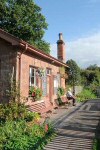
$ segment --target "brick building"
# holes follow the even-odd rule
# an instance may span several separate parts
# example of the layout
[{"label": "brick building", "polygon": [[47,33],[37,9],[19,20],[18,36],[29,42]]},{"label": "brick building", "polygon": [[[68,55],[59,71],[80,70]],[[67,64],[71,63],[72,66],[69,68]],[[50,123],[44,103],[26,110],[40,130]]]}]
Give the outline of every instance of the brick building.
[{"label": "brick building", "polygon": [[[61,32],[59,35],[59,39],[57,42],[58,52],[58,59],[55,58],[37,49],[31,45],[24,41],[19,39],[8,33],[3,30],[0,29],[0,102],[4,102],[7,100],[6,97],[6,92],[9,87],[9,82],[12,78],[19,82],[20,84],[20,89],[21,95],[27,98],[28,98],[29,94],[29,90],[30,86],[35,85],[39,87],[43,90],[43,99],[45,100],[53,103],[57,96],[56,94],[58,86],[64,87],[65,89],[65,84],[64,71],[62,76],[61,72],[61,68],[69,67],[65,64],[65,50]],[[37,71],[44,71],[44,74],[41,78],[40,74],[37,74]]]}]

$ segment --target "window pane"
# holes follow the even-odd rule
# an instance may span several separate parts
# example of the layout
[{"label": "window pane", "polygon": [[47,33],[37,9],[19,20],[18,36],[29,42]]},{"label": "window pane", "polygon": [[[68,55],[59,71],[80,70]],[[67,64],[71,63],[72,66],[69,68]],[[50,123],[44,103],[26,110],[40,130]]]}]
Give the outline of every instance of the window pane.
[{"label": "window pane", "polygon": [[30,70],[30,86],[36,85],[35,84],[35,79],[34,76],[35,78],[34,73],[34,68],[31,67]]},{"label": "window pane", "polygon": [[32,68],[31,76],[34,76],[35,72],[34,68]]},{"label": "window pane", "polygon": [[45,70],[45,74],[42,79],[42,86],[43,92],[43,96],[46,96],[47,94],[47,77],[46,72]]},{"label": "window pane", "polygon": [[57,94],[58,82],[57,77],[54,77],[54,94]]},{"label": "window pane", "polygon": [[30,86],[38,86],[38,76],[36,76],[36,68],[30,67]]},{"label": "window pane", "polygon": [[61,83],[60,74],[57,74],[58,86],[59,88],[61,85]]},{"label": "window pane", "polygon": [[49,68],[45,69],[47,70],[47,75],[50,75],[51,73],[51,69],[47,69]]},{"label": "window pane", "polygon": [[34,85],[34,77],[31,77],[31,85]]}]

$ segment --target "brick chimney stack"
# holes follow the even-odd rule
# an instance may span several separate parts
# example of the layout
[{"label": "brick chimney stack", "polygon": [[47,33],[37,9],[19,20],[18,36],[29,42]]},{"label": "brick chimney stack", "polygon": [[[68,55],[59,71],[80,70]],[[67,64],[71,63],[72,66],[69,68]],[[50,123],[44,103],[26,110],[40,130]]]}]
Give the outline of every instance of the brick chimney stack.
[{"label": "brick chimney stack", "polygon": [[65,55],[66,57],[65,52],[65,42],[64,44],[62,33],[59,33],[59,40],[57,42],[57,58],[61,61],[65,63],[66,60],[65,57],[66,59]]}]

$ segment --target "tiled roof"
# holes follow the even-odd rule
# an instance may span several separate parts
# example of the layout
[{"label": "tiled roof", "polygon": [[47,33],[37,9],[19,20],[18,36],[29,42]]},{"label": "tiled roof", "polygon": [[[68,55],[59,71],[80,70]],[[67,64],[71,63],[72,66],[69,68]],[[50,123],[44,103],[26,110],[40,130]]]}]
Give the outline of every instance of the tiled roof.
[{"label": "tiled roof", "polygon": [[1,29],[0,30],[0,38],[1,38],[9,42],[13,45],[22,46],[20,47],[26,48],[27,46],[27,51],[30,51],[38,55],[38,56],[42,56],[41,57],[46,59],[52,63],[54,64],[54,63],[61,66],[68,67],[66,64],[55,58],[48,54],[47,54],[41,50],[36,48],[28,43],[24,41],[23,40],[18,38],[7,32]]}]

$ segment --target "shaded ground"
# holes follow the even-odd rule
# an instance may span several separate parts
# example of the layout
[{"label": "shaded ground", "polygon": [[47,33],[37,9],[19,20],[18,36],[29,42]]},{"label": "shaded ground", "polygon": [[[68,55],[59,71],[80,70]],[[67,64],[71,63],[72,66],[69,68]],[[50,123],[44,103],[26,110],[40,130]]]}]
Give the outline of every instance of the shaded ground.
[{"label": "shaded ground", "polygon": [[[92,150],[93,146],[93,141],[94,137],[100,138],[100,100],[90,100],[83,104],[79,105],[76,107],[72,108],[65,112],[64,112],[62,116],[60,110],[58,110],[59,114],[57,119],[57,115],[55,118],[51,117],[51,120],[54,121],[54,126],[56,129],[57,135],[54,140],[49,143],[44,149],[45,150]],[[55,121],[53,120],[56,119]]]}]

